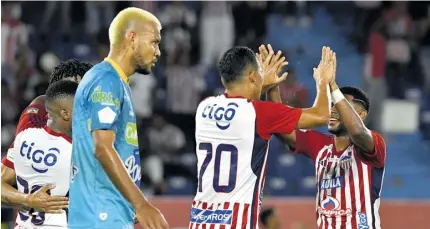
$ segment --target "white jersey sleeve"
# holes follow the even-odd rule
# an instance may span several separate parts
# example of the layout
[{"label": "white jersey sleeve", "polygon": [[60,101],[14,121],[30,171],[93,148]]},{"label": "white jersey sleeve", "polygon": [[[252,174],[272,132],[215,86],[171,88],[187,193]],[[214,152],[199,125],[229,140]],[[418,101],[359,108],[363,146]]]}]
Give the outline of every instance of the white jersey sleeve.
[{"label": "white jersey sleeve", "polygon": [[[13,150],[11,154],[15,169],[18,189],[22,193],[32,193],[36,192],[42,187],[49,184],[54,184],[55,188],[47,192],[51,195],[67,196],[68,194],[70,179],[70,169],[72,144],[69,137],[63,134],[57,133],[51,129],[45,126],[44,128],[28,128],[19,133],[15,139]],[[67,227],[67,217],[65,212],[62,214],[47,214],[40,212],[21,210],[18,215],[17,220],[17,224],[23,226],[40,226],[47,227],[45,226]]]}]

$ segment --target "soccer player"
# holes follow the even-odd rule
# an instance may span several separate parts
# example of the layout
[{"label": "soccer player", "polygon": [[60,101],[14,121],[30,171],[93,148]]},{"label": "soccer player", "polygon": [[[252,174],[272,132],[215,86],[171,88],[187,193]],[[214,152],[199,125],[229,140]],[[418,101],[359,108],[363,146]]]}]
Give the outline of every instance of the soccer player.
[{"label": "soccer player", "polygon": [[277,71],[284,60],[279,51],[275,56],[269,45],[270,53],[268,57],[256,59],[255,53],[247,47],[235,47],[227,51],[221,59],[218,66],[222,82],[225,88],[225,94],[207,98],[199,104],[196,114],[196,136],[198,164],[198,189],[191,208],[190,229],[196,229],[201,228],[214,229],[258,228],[258,220],[264,183],[269,139],[274,134],[282,133],[287,134],[298,128],[311,128],[327,124],[329,120],[330,109],[328,84],[334,74],[334,66],[331,59],[334,53],[328,48],[323,47],[322,72],[316,79],[318,93],[314,106],[307,109],[298,109],[286,106],[280,103],[259,100],[262,93],[267,93],[269,97],[273,94],[279,94],[279,83]]},{"label": "soccer player", "polygon": [[316,212],[318,229],[356,229],[365,228],[380,229],[379,209],[386,154],[386,147],[382,136],[378,133],[367,128],[364,123],[370,108],[369,99],[363,91],[354,87],[343,87],[339,89],[334,77],[330,84],[330,88],[333,104],[328,130],[333,135],[328,135],[310,130],[297,130],[290,134],[282,136],[290,147],[295,149],[295,153],[303,154],[312,159],[315,164],[316,184],[317,191],[316,200],[317,208]]},{"label": "soccer player", "polygon": [[[15,228],[67,228],[67,218],[65,210],[68,206],[66,197],[69,189],[70,167],[72,144],[71,135],[73,102],[78,83],[71,81],[59,81],[49,86],[45,98],[45,105],[48,115],[48,120],[46,125],[42,127],[36,127],[28,126],[21,130],[16,137],[14,143],[13,154],[8,153],[8,158],[13,159],[14,163],[14,173],[16,173],[16,179],[18,190],[9,190],[9,197],[15,197],[15,200],[19,199],[24,199],[29,201],[18,201],[14,203],[25,205],[31,209],[20,209],[16,221]],[[45,211],[45,208],[33,208],[30,194],[40,191],[54,196],[61,197],[59,201],[49,203],[55,206],[55,215]],[[14,198],[8,200],[13,202]]]},{"label": "soccer player", "polygon": [[161,25],[158,19],[149,12],[136,8],[128,8],[121,11],[113,20],[109,28],[110,48],[109,56],[102,62],[94,66],[85,76],[79,86],[75,99],[73,115],[73,136],[74,140],[72,157],[73,171],[73,179],[70,189],[69,228],[125,229],[134,228],[134,218],[136,217],[145,229],[159,229],[168,227],[163,215],[146,199],[139,189],[141,177],[141,171],[136,122],[129,84],[129,76],[136,72],[146,74],[150,73],[160,54],[159,46]]},{"label": "soccer player", "polygon": [[[16,174],[14,170],[15,165],[14,164],[14,145],[12,144],[8,151],[6,156],[2,160],[2,166],[1,171],[2,181],[1,198],[2,204],[37,209],[49,213],[59,213],[58,209],[62,208],[63,202],[68,198],[57,196],[50,196],[46,191],[55,187],[51,185],[44,186],[41,190],[34,193],[24,194],[26,193],[16,193],[17,189],[12,186],[16,186]],[[27,108],[22,113],[18,123],[16,132],[17,134],[28,128],[41,128],[45,126],[48,118],[45,106],[45,95],[41,95],[33,100]],[[82,77],[92,66],[91,64],[75,59],[69,59],[71,60],[64,61],[55,67],[50,76],[49,83],[52,84],[56,82],[64,80],[78,82],[80,81]]]}]

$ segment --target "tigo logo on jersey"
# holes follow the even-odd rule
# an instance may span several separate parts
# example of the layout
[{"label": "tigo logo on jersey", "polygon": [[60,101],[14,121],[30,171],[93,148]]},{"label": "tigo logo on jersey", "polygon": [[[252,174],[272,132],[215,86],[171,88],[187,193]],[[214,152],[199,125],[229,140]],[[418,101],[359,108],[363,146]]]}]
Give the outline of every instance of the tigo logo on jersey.
[{"label": "tigo logo on jersey", "polygon": [[118,98],[114,99],[112,93],[110,92],[103,92],[101,86],[97,86],[91,95],[91,100],[95,103],[101,103],[102,105],[111,106],[115,106],[116,108],[120,108],[120,101]]},{"label": "tigo logo on jersey", "polygon": [[138,141],[137,130],[136,123],[127,122],[125,130],[125,135],[126,141],[127,143],[134,146],[138,146]]},{"label": "tigo logo on jersey", "polygon": [[359,212],[358,213],[358,229],[367,229],[371,228],[369,227],[367,217],[365,213]]},{"label": "tigo logo on jersey", "polygon": [[[40,173],[44,173],[48,171],[49,167],[53,166],[55,165],[57,161],[57,157],[60,153],[59,149],[55,148],[51,148],[47,151],[50,153],[44,154],[46,153],[42,150],[38,149],[35,150],[34,151],[32,147],[36,144],[34,142],[29,145],[24,141],[21,146],[20,151],[20,155],[25,158],[32,161],[33,162],[31,166],[36,172]],[[29,149],[25,152],[23,150],[27,148]]]},{"label": "tigo logo on jersey", "polygon": [[232,222],[232,210],[204,210],[195,208],[191,208],[191,213],[190,222],[194,223],[203,224],[225,224],[230,225]]},{"label": "tigo logo on jersey", "polygon": [[342,187],[343,183],[343,180],[341,176],[340,176],[329,179],[322,179],[320,184],[320,188],[321,190],[337,188]]},{"label": "tigo logo on jersey", "polygon": [[338,200],[330,196],[328,196],[322,201],[321,201],[320,205],[318,208],[318,213],[323,215],[330,216],[339,216],[350,215],[352,211],[352,210],[348,208],[347,210],[340,209],[340,204]]},{"label": "tigo logo on jersey", "polygon": [[238,104],[232,102],[228,104],[226,108],[222,107],[217,107],[217,104],[208,104],[204,109],[202,113],[202,117],[217,121],[216,125],[219,129],[224,130],[228,129],[230,126],[230,122],[234,117],[236,113],[235,107],[236,108],[238,108]]}]

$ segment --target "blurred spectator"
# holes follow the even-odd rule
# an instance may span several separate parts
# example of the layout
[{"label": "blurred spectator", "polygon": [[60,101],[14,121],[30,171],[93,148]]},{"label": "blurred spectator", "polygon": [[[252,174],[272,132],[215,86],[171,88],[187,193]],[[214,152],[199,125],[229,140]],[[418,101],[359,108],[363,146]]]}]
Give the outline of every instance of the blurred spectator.
[{"label": "blurred spectator", "polygon": [[194,130],[195,122],[194,117],[195,111],[200,101],[200,94],[204,91],[206,86],[204,81],[202,68],[195,66],[191,66],[189,53],[184,49],[178,49],[174,56],[173,63],[169,63],[166,68],[167,90],[168,110],[173,113],[170,117],[170,121],[185,131],[186,135],[191,137],[194,136]]},{"label": "blurred spectator", "polygon": [[[148,126],[150,118],[151,118],[152,114],[153,103],[156,84],[156,80],[153,74],[143,75],[135,72],[130,81],[130,85],[133,97],[132,97],[137,120],[139,126],[145,128]],[[139,130],[144,131],[144,128]]]},{"label": "blurred spectator", "polygon": [[286,15],[285,21],[288,26],[292,26],[296,24],[297,22],[302,27],[308,27],[311,23],[310,13],[309,2],[303,1],[285,1],[284,6],[285,11]]},{"label": "blurred spectator", "polygon": [[179,1],[175,1],[165,6],[158,15],[163,27],[162,33],[163,41],[161,44],[166,53],[167,61],[168,62],[172,62],[171,57],[172,59],[177,50],[178,47],[184,48],[188,52],[191,48],[191,31],[196,25],[196,13],[192,10],[188,8],[183,2]]},{"label": "blurred spectator", "polygon": [[297,80],[296,76],[296,72],[291,68],[289,68],[288,72],[288,76],[286,80],[282,83],[280,85],[280,90],[282,102],[287,105],[297,108],[304,108],[309,106],[307,106],[308,100],[308,92],[306,87],[296,81]]},{"label": "blurred spectator", "polygon": [[421,38],[420,42],[421,46],[419,49],[419,54],[424,76],[424,89],[428,91],[430,91],[430,5],[428,5],[427,8],[427,12],[426,16],[422,18],[419,25],[420,25],[420,32]]},{"label": "blurred spectator", "polygon": [[160,115],[154,115],[152,119],[152,126],[148,129],[147,134],[149,142],[150,154],[145,163],[147,169],[145,170],[154,186],[159,189],[163,187],[163,178],[182,175],[190,179],[195,179],[195,176],[191,169],[181,162],[182,151],[186,144],[185,134],[177,127],[169,123]]},{"label": "blurred spectator", "polygon": [[360,51],[365,51],[365,47],[367,47],[367,42],[369,35],[369,26],[367,25],[372,25],[378,18],[380,14],[380,10],[382,5],[382,1],[354,1],[356,8],[355,6],[354,28],[352,32],[351,36],[357,43],[358,47]]},{"label": "blurred spectator", "polygon": [[21,17],[21,7],[19,3],[7,2],[2,8],[2,22],[1,29],[2,45],[1,49],[2,55],[2,64],[6,64],[10,66],[14,63],[17,53],[22,49],[28,45],[28,33],[26,27],[20,19]]},{"label": "blurred spectator", "polygon": [[386,39],[380,32],[376,31],[372,31],[370,35],[369,42],[369,54],[367,55],[365,67],[368,70],[365,70],[365,90],[367,91],[372,107],[369,113],[368,118],[368,127],[382,134],[381,119],[383,112],[383,104],[385,99],[387,95],[386,74]]},{"label": "blurred spectator", "polygon": [[86,15],[86,30],[89,35],[94,37],[103,28],[108,28],[114,15],[114,2],[106,1],[85,1]]},{"label": "blurred spectator", "polygon": [[154,14],[156,14],[157,8],[157,2],[155,1],[133,1],[132,4],[132,6],[140,8],[148,11]]},{"label": "blurred spectator", "polygon": [[[40,28],[43,33],[46,34],[52,31],[50,28],[52,25],[52,19],[57,20],[58,18],[53,16],[57,13],[58,13],[61,21],[60,27],[62,30],[63,35],[70,35],[71,27],[71,12],[72,2],[70,1],[63,1],[65,2],[59,1],[47,1],[49,2],[45,2],[46,6],[42,21]],[[61,12],[57,12],[59,8]]]},{"label": "blurred spectator", "polygon": [[411,59],[411,53],[410,40],[412,36],[411,18],[409,14],[407,2],[394,2],[392,6],[385,12],[376,24],[374,28],[375,31],[383,31],[381,32],[387,36],[387,50],[386,48],[387,55],[387,70],[386,75],[387,83],[389,86],[388,91],[388,95],[395,98],[402,99],[405,97],[405,89],[409,63]]},{"label": "blurred spectator", "polygon": [[233,5],[233,10],[235,30],[235,43],[239,45],[243,45],[248,46],[255,48],[261,45],[266,34],[266,19],[269,12],[268,11],[267,2],[263,1],[249,1],[247,2],[238,2]]},{"label": "blurred spectator", "polygon": [[262,224],[262,226],[266,229],[280,229],[282,228],[280,220],[276,213],[276,211],[272,208],[266,208],[268,209],[263,209],[260,214],[260,220]]},{"label": "blurred spectator", "polygon": [[234,40],[234,26],[230,3],[225,1],[208,1],[203,3],[203,8],[201,13],[200,24],[201,56],[201,62],[204,67],[209,67],[214,61],[218,61],[223,52],[232,47]]}]

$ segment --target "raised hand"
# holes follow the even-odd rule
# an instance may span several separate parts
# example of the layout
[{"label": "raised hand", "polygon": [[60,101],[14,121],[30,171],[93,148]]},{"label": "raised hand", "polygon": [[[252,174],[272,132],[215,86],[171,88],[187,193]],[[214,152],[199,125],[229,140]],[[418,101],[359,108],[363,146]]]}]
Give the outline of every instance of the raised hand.
[{"label": "raised hand", "polygon": [[283,73],[280,78],[279,75],[284,67],[289,63],[285,61],[285,57],[282,57],[282,52],[279,50],[275,56],[272,46],[270,44],[266,46],[262,44],[259,48],[259,53],[257,53],[257,61],[259,62],[261,69],[261,74],[263,77],[263,87],[262,92],[265,93],[270,89],[280,84],[287,78],[288,74],[287,72]]},{"label": "raised hand", "polygon": [[329,47],[323,46],[321,60],[317,68],[313,68],[314,72],[313,76],[316,81],[323,80],[324,80],[329,83],[330,83],[335,80],[336,66],[336,54]]},{"label": "raised hand", "polygon": [[68,208],[68,199],[67,197],[57,196],[50,196],[47,192],[52,189],[55,188],[55,185],[47,185],[45,186],[44,186],[36,192],[28,196],[28,205],[29,207],[34,209],[39,212],[51,213],[58,214],[62,213],[64,209]]}]

